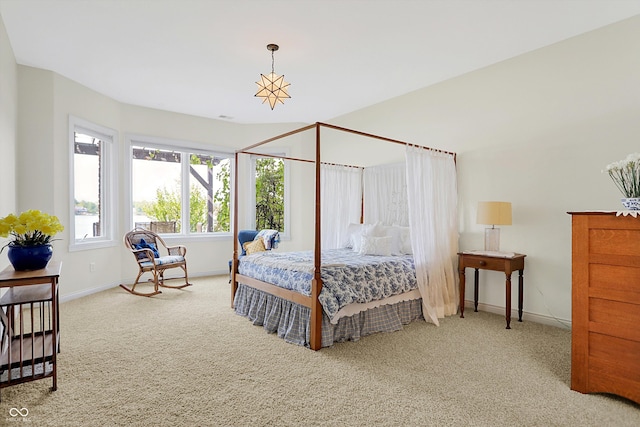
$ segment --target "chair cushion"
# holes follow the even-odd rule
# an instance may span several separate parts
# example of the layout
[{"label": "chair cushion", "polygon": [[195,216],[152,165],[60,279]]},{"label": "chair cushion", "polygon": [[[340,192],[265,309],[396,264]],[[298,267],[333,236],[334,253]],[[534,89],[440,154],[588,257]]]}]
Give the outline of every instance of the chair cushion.
[{"label": "chair cushion", "polygon": [[[181,263],[185,260],[183,256],[163,256],[155,259],[155,264],[158,265],[164,265]],[[153,262],[149,261],[145,262],[142,262],[140,265],[143,267],[148,267],[153,266]]]},{"label": "chair cushion", "polygon": [[150,242],[146,242],[144,238],[142,238],[139,243],[134,245],[135,249],[151,249],[153,253],[155,258],[159,258],[160,257],[159,252],[155,244]]}]

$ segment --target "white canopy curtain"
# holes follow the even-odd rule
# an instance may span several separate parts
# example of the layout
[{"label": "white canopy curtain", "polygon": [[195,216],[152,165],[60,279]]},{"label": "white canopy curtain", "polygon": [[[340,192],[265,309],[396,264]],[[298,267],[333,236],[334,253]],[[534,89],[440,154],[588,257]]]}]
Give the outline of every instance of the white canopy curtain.
[{"label": "white canopy curtain", "polygon": [[323,164],[321,164],[321,227],[322,231],[321,244],[322,249],[335,249],[345,247],[348,240],[347,230],[350,223],[360,223],[361,214],[362,186],[362,168]]},{"label": "white canopy curtain", "polygon": [[438,319],[457,313],[458,297],[458,287],[456,283],[455,261],[458,250],[458,237],[456,169],[453,155],[414,146],[407,146],[406,151],[407,179],[407,193],[408,197],[410,233],[419,290],[422,296],[425,319],[439,326]]},{"label": "white canopy curtain", "polygon": [[365,168],[363,177],[364,185],[364,223],[374,224],[380,222],[386,225],[393,225],[408,226],[408,213],[406,179],[406,167],[404,162],[400,163],[369,167]]}]

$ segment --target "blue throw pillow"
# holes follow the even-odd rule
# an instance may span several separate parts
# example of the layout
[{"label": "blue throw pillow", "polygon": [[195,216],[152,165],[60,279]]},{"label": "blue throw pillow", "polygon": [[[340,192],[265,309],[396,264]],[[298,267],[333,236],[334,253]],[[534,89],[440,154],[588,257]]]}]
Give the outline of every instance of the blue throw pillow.
[{"label": "blue throw pillow", "polygon": [[139,243],[135,245],[136,250],[137,249],[144,249],[146,248],[151,249],[154,255],[154,258],[159,258],[159,255],[160,256],[155,244],[146,242],[144,239],[141,239]]}]

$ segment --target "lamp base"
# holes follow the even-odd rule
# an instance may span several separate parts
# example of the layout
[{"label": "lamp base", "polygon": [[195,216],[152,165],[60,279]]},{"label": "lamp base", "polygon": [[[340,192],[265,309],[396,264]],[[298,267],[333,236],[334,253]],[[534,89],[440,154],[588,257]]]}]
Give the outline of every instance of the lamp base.
[{"label": "lamp base", "polygon": [[486,228],[485,231],[484,246],[484,250],[487,251],[499,252],[500,230],[499,228]]}]

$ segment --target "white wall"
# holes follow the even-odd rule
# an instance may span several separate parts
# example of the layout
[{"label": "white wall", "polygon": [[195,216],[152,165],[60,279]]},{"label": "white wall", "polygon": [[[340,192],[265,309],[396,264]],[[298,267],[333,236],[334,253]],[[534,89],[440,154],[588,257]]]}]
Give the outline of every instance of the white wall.
[{"label": "white wall", "polygon": [[[128,134],[144,135],[196,143],[224,149],[232,153],[237,150],[278,134],[287,132],[300,126],[299,124],[243,125],[227,122],[128,105],[121,105],[121,129],[123,137]],[[233,247],[232,238],[198,239],[188,242],[188,263],[190,274],[216,274],[228,271],[228,261],[232,257]],[[249,172],[248,156],[244,156],[244,161],[240,170],[242,183],[247,185]],[[246,216],[241,214],[239,226],[240,229],[249,227]],[[124,198],[128,191],[123,182],[120,188],[122,205],[125,206]],[[129,258],[130,254],[123,252],[122,264],[125,266],[132,262]],[[126,171],[124,145],[121,154],[121,170]],[[299,238],[301,230],[294,218],[293,226],[295,226],[293,235]],[[293,181],[293,193],[298,192],[301,183]],[[124,210],[120,222],[125,223]],[[120,231],[125,232],[130,228],[126,226]],[[166,241],[179,242],[169,237]],[[287,248],[287,243],[282,247]]]},{"label": "white wall", "polygon": [[[571,320],[571,218],[567,211],[610,209],[620,209],[620,194],[606,174],[600,173],[606,165],[640,149],[640,17],[636,17],[459,77],[335,119],[333,123],[408,141],[457,152],[460,223],[460,249],[482,249],[484,226],[475,224],[476,204],[482,200],[504,200],[513,202],[513,226],[502,226],[501,250],[526,253],[524,311],[533,314]],[[504,273],[481,271],[480,303],[504,308]],[[473,300],[473,286],[467,286],[466,299]],[[514,286],[512,307],[517,307],[517,293]]]},{"label": "white wall", "polygon": [[[504,200],[513,202],[513,225],[502,227],[501,250],[526,253],[524,308],[531,318],[537,315],[569,321],[571,317],[571,219],[567,211],[611,209],[621,209],[618,190],[602,170],[608,164],[640,149],[640,16],[630,19],[459,77],[332,120],[336,124],[403,140],[457,152],[460,228],[460,249],[483,249],[483,225],[475,224],[476,204],[482,200]],[[504,273],[482,271],[480,301],[489,308],[504,307]],[[467,286],[466,299],[473,300],[473,286]],[[517,307],[517,293],[514,286],[512,307]],[[405,67],[410,73],[411,65],[409,59]]]},{"label": "white wall", "polygon": [[[570,218],[566,211],[589,209],[619,209],[619,194],[607,176],[600,172],[606,164],[639,149],[636,143],[640,128],[640,17],[637,17],[338,118],[330,123],[458,153],[461,249],[482,248],[483,226],[475,224],[476,201],[493,199],[513,201],[514,225],[502,229],[501,249],[527,253],[525,276],[525,311],[531,315],[554,316],[568,321],[571,315],[571,275]],[[11,182],[17,170],[18,180],[15,189],[0,186],[0,214],[36,207],[55,213],[68,225],[68,113],[119,131],[121,147],[126,133],[181,139],[235,149],[296,128],[299,124],[243,125],[124,105],[51,72],[16,65],[4,29],[0,26],[0,116],[1,182]],[[133,277],[136,269],[121,246],[71,254],[67,250],[69,236],[64,232],[63,241],[54,243],[55,256],[64,262],[61,297],[76,296],[103,286],[114,286]],[[190,243],[189,259],[191,275],[226,271],[233,244],[230,240]],[[293,182],[292,231],[301,240],[285,243],[284,249],[300,249],[310,237],[304,226],[313,216],[312,201],[306,179]],[[482,271],[481,304],[504,308],[504,275]],[[290,141],[292,153],[308,153],[310,137],[301,135]],[[119,228],[121,235],[128,228],[121,214]],[[125,189],[121,182],[119,202],[122,209]],[[90,261],[96,262],[96,273],[89,272]],[[119,167],[125,167],[121,150]],[[410,58],[405,68],[411,72]],[[468,286],[467,299],[473,298]]]},{"label": "white wall", "polygon": [[[16,197],[16,165],[18,93],[17,88],[17,65],[6,31],[4,24],[0,18],[0,153],[3,153],[0,157],[0,218],[15,211],[17,202]],[[9,263],[5,256],[0,256],[0,270],[4,269]],[[6,244],[9,240],[0,238],[0,247]]]},{"label": "white wall", "polygon": [[[133,282],[138,270],[131,256],[118,239],[113,247],[69,252],[68,247],[72,238],[69,233],[70,214],[69,173],[70,167],[69,152],[68,117],[72,115],[118,131],[117,212],[117,236],[121,236],[131,228],[127,220],[128,192],[126,174],[128,169],[125,136],[130,135],[143,135],[221,148],[230,152],[275,135],[300,127],[300,124],[244,125],[123,104],[50,71],[24,66],[17,66],[19,143],[16,163],[19,177],[15,190],[19,200],[6,210],[19,212],[28,209],[40,209],[58,216],[66,229],[54,243],[54,259],[63,262],[63,275],[61,279],[61,298],[68,299],[120,284]],[[233,249],[232,236],[217,238],[194,238],[186,242],[177,238],[166,238],[168,243],[181,243],[187,245],[189,274],[193,276],[226,273]],[[291,228],[294,239],[283,243],[283,248],[297,249],[305,235],[305,229],[300,220],[294,217]],[[293,180],[291,190],[296,199],[305,194],[303,181]],[[296,153],[303,137],[299,136],[288,142],[290,152]],[[294,215],[314,208],[309,202],[308,207],[294,208]],[[90,263],[94,263],[95,271],[89,270]],[[250,171],[246,168],[240,172],[248,175]],[[239,227],[247,227],[246,220]],[[304,212],[299,218],[309,217]]]}]

